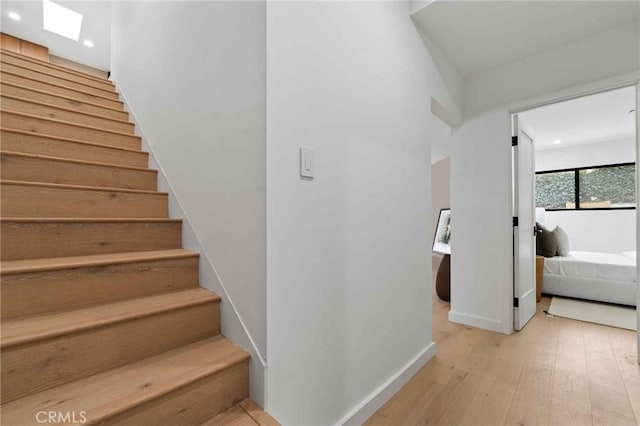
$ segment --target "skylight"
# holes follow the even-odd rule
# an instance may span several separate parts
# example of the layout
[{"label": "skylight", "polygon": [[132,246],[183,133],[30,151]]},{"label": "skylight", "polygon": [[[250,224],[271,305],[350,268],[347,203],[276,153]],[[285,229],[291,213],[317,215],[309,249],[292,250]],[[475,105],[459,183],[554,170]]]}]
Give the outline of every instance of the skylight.
[{"label": "skylight", "polygon": [[79,13],[59,5],[48,0],[43,0],[43,28],[46,30],[71,39],[78,42],[79,38],[83,16]]}]

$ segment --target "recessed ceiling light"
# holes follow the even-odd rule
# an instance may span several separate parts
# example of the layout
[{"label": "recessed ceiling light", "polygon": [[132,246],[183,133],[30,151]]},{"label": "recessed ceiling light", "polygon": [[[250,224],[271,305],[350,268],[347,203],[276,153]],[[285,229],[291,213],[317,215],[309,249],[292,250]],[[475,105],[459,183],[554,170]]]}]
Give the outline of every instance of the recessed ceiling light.
[{"label": "recessed ceiling light", "polygon": [[562,142],[562,140],[561,140],[557,139],[559,140],[555,140],[554,139],[553,144],[561,144]]},{"label": "recessed ceiling light", "polygon": [[84,45],[88,47],[94,47],[94,43],[91,40],[85,39],[83,42]]},{"label": "recessed ceiling light", "polygon": [[82,14],[47,0],[43,0],[43,28],[46,30],[71,39],[78,42],[83,17]]},{"label": "recessed ceiling light", "polygon": [[13,11],[9,11],[11,12],[8,12],[8,17],[13,20],[18,21],[22,20],[21,19],[21,16],[17,13]]}]

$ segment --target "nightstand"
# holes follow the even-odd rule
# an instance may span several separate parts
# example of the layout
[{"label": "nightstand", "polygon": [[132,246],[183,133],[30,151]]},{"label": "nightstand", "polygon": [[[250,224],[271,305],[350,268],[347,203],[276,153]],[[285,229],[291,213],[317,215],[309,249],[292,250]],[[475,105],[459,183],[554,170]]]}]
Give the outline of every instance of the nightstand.
[{"label": "nightstand", "polygon": [[537,255],[536,258],[536,302],[540,302],[542,293],[543,276],[544,268],[544,257]]}]

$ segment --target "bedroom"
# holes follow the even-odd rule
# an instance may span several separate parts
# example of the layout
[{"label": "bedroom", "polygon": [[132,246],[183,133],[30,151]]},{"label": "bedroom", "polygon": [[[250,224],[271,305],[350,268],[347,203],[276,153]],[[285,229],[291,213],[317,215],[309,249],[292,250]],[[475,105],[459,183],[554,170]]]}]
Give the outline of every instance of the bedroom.
[{"label": "bedroom", "polygon": [[[545,296],[551,297],[550,314],[635,330],[636,316],[635,312],[637,280],[636,264],[635,113],[635,88],[627,87],[548,105],[521,113],[519,119],[523,130],[534,142],[535,171],[536,247],[537,285]],[[542,303],[549,303],[549,299],[545,297]]]}]

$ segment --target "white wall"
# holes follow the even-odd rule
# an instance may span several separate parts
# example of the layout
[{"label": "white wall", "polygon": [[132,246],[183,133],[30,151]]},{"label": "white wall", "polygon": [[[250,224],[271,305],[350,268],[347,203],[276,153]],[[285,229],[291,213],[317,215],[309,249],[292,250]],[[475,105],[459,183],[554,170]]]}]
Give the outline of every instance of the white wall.
[{"label": "white wall", "polygon": [[[546,212],[546,226],[552,229],[556,226],[560,226],[568,233],[572,250],[616,253],[635,250],[636,244],[635,238],[636,220],[636,210],[609,210],[595,211],[585,210],[583,211],[554,211]],[[581,145],[563,148],[541,150],[536,152],[536,170],[539,171],[622,163],[635,161],[635,139],[630,139],[619,140]]]},{"label": "white wall", "polygon": [[452,126],[460,124],[463,120],[463,88],[464,82],[462,77],[450,62],[446,56],[440,49],[426,34],[419,26],[416,26],[416,31],[420,36],[427,51],[426,63],[431,91],[431,111],[447,125]]},{"label": "white wall", "polygon": [[113,2],[112,77],[132,110],[150,148],[154,159],[168,181],[164,189],[172,191],[170,205],[172,215],[186,218],[184,247],[201,250],[201,284],[222,296],[222,333],[252,352],[252,396],[259,402],[263,401],[261,358],[266,355],[266,242],[266,6],[264,2]]},{"label": "white wall", "polygon": [[635,22],[569,44],[563,45],[542,54],[529,57],[519,61],[473,76],[465,81],[464,92],[464,118],[470,118],[485,111],[509,103],[550,92],[637,70],[640,62],[640,25]]},{"label": "white wall", "polygon": [[631,162],[635,162],[635,141],[632,137],[627,139],[615,140],[610,141],[573,146],[563,148],[547,149],[536,151],[535,158],[535,163],[536,171],[554,170],[579,167],[584,167]]},{"label": "white wall", "polygon": [[512,279],[512,243],[511,172],[510,115],[505,108],[476,117],[454,131],[451,147],[451,207],[452,211],[451,264],[451,309],[449,313],[450,320],[506,333],[510,332],[512,326],[511,313],[500,308]]},{"label": "white wall", "polygon": [[439,213],[441,209],[450,208],[451,197],[450,196],[450,158],[448,157],[432,164],[431,172],[432,194],[432,236],[435,234]]},{"label": "white wall", "polygon": [[435,115],[431,113],[430,118],[431,140],[431,163],[433,164],[446,158],[450,155],[451,135],[451,127]]},{"label": "white wall", "polygon": [[546,212],[545,226],[553,230],[557,225],[566,231],[570,238],[570,250],[612,253],[617,253],[636,250],[635,232],[636,228],[636,210],[620,210],[600,211],[586,210],[572,212],[556,211]]},{"label": "white wall", "polygon": [[[326,425],[345,422],[360,423],[387,399],[396,386],[409,378],[405,372],[423,364],[431,354],[431,262],[429,106],[431,78],[426,52],[409,18],[409,5],[405,2],[269,2],[267,7],[268,97],[268,411],[285,425]],[[301,144],[315,149],[315,179],[309,180],[298,177],[298,150]]]}]

